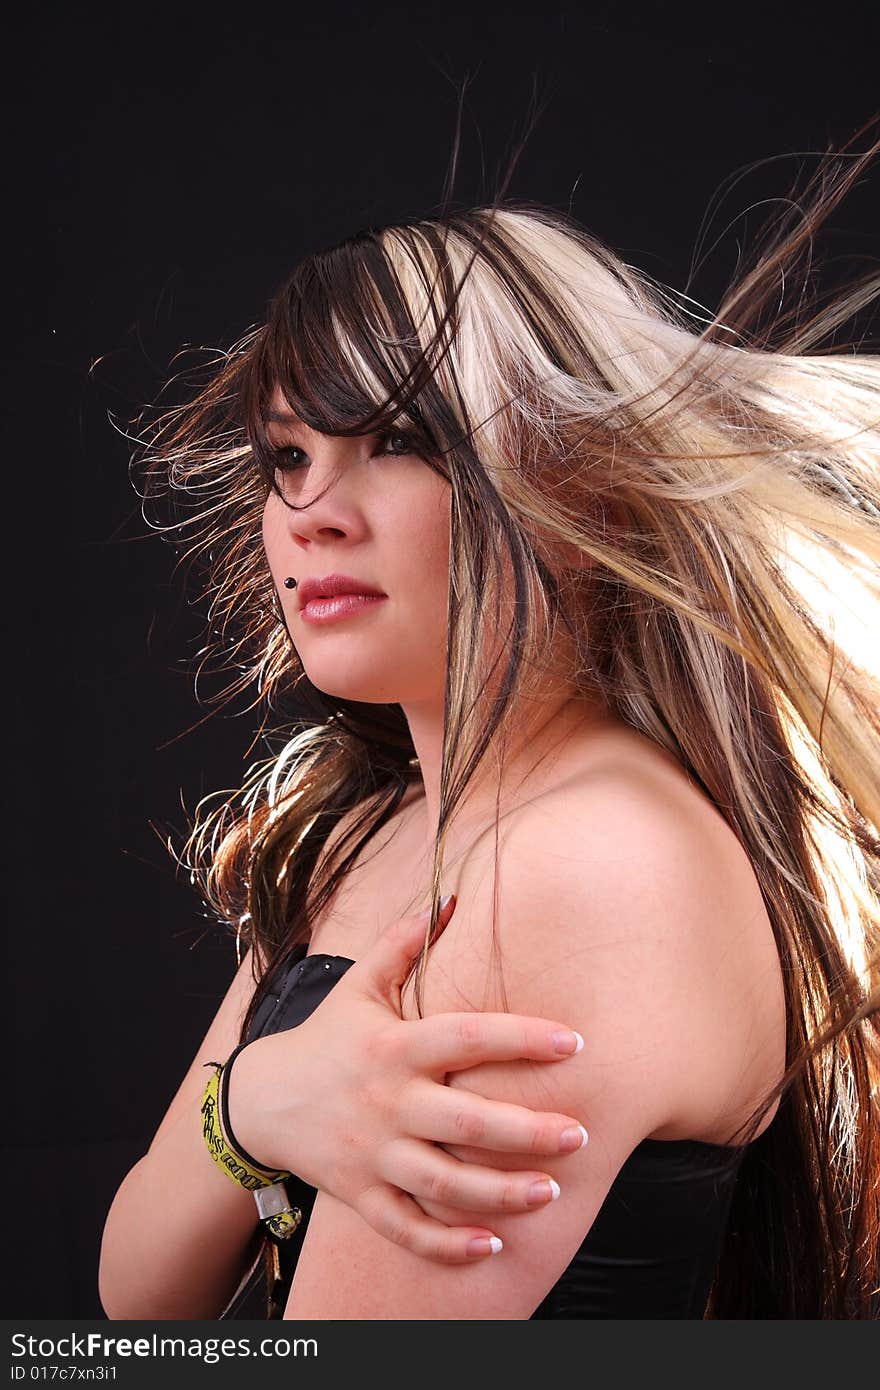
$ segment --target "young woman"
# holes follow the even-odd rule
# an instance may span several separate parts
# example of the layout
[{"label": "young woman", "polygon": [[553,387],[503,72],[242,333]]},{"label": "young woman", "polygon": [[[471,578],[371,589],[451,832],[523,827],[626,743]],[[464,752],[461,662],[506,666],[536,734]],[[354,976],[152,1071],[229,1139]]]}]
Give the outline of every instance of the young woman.
[{"label": "young woman", "polygon": [[[217,1317],[240,1312],[253,1257],[265,1258],[272,1317],[373,1319],[877,1317],[880,1264],[878,889],[880,862],[880,680],[844,621],[854,593],[863,613],[880,617],[880,360],[816,346],[880,287],[862,281],[814,316],[765,314],[814,231],[878,149],[828,167],[711,318],[699,319],[558,211],[508,202],[362,232],[298,265],[263,325],[232,350],[194,401],[163,416],[150,441],[147,476],[190,508],[168,526],[204,565],[213,639],[238,670],[230,695],[256,682],[270,728],[284,740],[250,773],[239,800],[200,813],[187,858],[211,908],[251,947],[150,1148],[120,1187],[106,1223],[99,1286],[110,1317]],[[303,1218],[290,1239],[268,1239],[249,1193],[218,1171],[203,1140],[205,1067],[231,1055],[224,1117],[242,1153],[279,1172]]]}]

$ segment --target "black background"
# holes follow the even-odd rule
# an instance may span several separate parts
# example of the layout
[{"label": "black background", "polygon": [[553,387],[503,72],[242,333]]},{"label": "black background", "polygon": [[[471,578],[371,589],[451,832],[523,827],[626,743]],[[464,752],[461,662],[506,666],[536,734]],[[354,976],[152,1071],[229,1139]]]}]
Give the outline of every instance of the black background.
[{"label": "black background", "polygon": [[[869,6],[826,7],[819,28],[801,7],[703,7],[696,23],[669,8],[538,4],[349,7],[325,2],[309,9],[191,6],[180,11],[70,8],[19,15],[7,49],[5,179],[7,199],[4,508],[7,572],[5,667],[9,697],[7,781],[8,1027],[3,1168],[10,1225],[4,1314],[29,1318],[98,1316],[97,1265],[102,1224],[119,1182],[147,1146],[232,976],[233,954],[161,844],[180,833],[201,795],[241,785],[256,716],[228,711],[204,721],[191,678],[202,618],[190,608],[169,547],[147,530],[127,474],[130,447],[120,430],[157,391],[181,345],[227,345],[261,318],[273,290],[301,256],[367,225],[434,211],[441,197],[462,81],[468,79],[457,200],[480,202],[525,120],[534,85],[547,106],[521,160],[509,193],[567,208],[629,260],[676,288],[684,288],[701,220],[721,182],[742,171],[713,220],[709,242],[730,227],[690,289],[710,305],[765,208],[824,147],[841,144],[878,109],[877,28],[867,31]],[[879,173],[863,181],[827,229],[821,247],[833,264],[876,253]]]}]

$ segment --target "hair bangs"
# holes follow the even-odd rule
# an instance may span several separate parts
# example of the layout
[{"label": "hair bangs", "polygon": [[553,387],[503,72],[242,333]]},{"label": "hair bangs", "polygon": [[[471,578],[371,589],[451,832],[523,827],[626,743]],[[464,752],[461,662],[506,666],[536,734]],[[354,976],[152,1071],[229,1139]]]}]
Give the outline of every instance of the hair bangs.
[{"label": "hair bangs", "polygon": [[326,435],[355,436],[403,428],[412,436],[417,450],[430,462],[447,451],[454,412],[436,379],[438,343],[449,313],[440,312],[440,326],[425,342],[420,336],[407,295],[381,244],[366,234],[356,242],[312,257],[299,265],[273,301],[267,322],[256,338],[241,385],[241,417],[254,460],[266,486],[274,487],[276,450],[267,434],[278,392],[296,420]]}]

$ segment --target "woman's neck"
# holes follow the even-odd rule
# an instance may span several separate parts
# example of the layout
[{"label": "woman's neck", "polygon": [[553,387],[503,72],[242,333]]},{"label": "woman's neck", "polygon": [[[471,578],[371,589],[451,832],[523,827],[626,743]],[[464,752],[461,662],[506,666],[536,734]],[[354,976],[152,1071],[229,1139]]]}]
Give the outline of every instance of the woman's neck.
[{"label": "woman's neck", "polygon": [[[503,767],[498,769],[496,754],[490,751],[455,811],[446,835],[449,849],[481,832],[499,816],[505,815],[563,780],[570,773],[574,752],[584,738],[621,723],[619,719],[597,710],[584,699],[568,696],[524,728],[504,759]],[[411,824],[419,827],[416,839],[427,856],[432,856],[439,820],[439,772],[426,784],[420,759],[411,769],[413,776],[401,807],[413,808]]]}]

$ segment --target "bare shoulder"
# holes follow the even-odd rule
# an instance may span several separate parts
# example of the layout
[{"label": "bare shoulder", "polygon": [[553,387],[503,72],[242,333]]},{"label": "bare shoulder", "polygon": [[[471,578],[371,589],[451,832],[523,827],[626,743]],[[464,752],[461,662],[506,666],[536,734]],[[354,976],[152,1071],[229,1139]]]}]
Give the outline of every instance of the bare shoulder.
[{"label": "bare shoulder", "polygon": [[[586,1039],[582,1052],[555,1062],[503,1061],[448,1073],[449,1088],[579,1119],[591,1137],[585,1152],[539,1158],[456,1143],[443,1145],[453,1157],[483,1166],[544,1172],[557,1180],[562,1195],[541,1212],[485,1213],[419,1198],[424,1211],[448,1224],[484,1225],[504,1241],[501,1257],[461,1268],[429,1264],[383,1241],[356,1213],[326,1193],[319,1192],[285,1317],[528,1318],[572,1260],[632,1150],[645,1138],[711,1138],[711,1123],[729,1103],[751,1038],[748,1010],[761,960],[759,903],[722,820],[697,804],[685,778],[632,740],[614,737],[591,744],[567,778],[511,813],[499,825],[498,874],[492,873],[494,835],[482,836],[473,852],[463,855],[444,884],[459,896],[453,918],[431,948],[424,980],[423,1014],[499,1008],[576,1027]],[[409,986],[401,998],[405,1018],[417,1017]]]},{"label": "bare shoulder", "polygon": [[[670,753],[633,729],[616,729],[592,762],[557,790],[558,807],[546,806],[556,814],[565,807],[575,823],[585,810],[585,799],[602,812],[611,854],[614,841],[626,846],[629,823],[632,837],[620,860],[624,869],[629,858],[634,901],[640,904],[647,932],[661,931],[671,950],[680,950],[683,969],[691,969],[701,1004],[694,1015],[701,1029],[703,1054],[703,1089],[698,1076],[677,1117],[651,1135],[656,1138],[696,1138],[723,1144],[785,1070],[786,1048],[786,1001],[782,969],[774,933],[755,869],[742,843],[716,806]],[[766,1113],[757,1132],[761,1134],[776,1114],[778,1102]]]},{"label": "bare shoulder", "polygon": [[[639,735],[605,738],[569,777],[509,818],[500,844],[498,881],[488,872],[464,880],[454,918],[437,943],[426,981],[426,1012],[464,1008],[498,1009],[556,1019],[582,1032],[588,1047],[570,1066],[541,1070],[538,1094],[506,1097],[547,1108],[547,1087],[573,1087],[553,1092],[555,1108],[577,1115],[578,1103],[595,1117],[602,1113],[601,1089],[632,1116],[632,1138],[700,1138],[722,1144],[784,1062],[784,1005],[778,956],[760,890],[747,856],[725,820],[670,756]],[[480,1086],[484,1077],[459,1072],[458,1083]],[[493,943],[493,899],[498,931]]]}]

